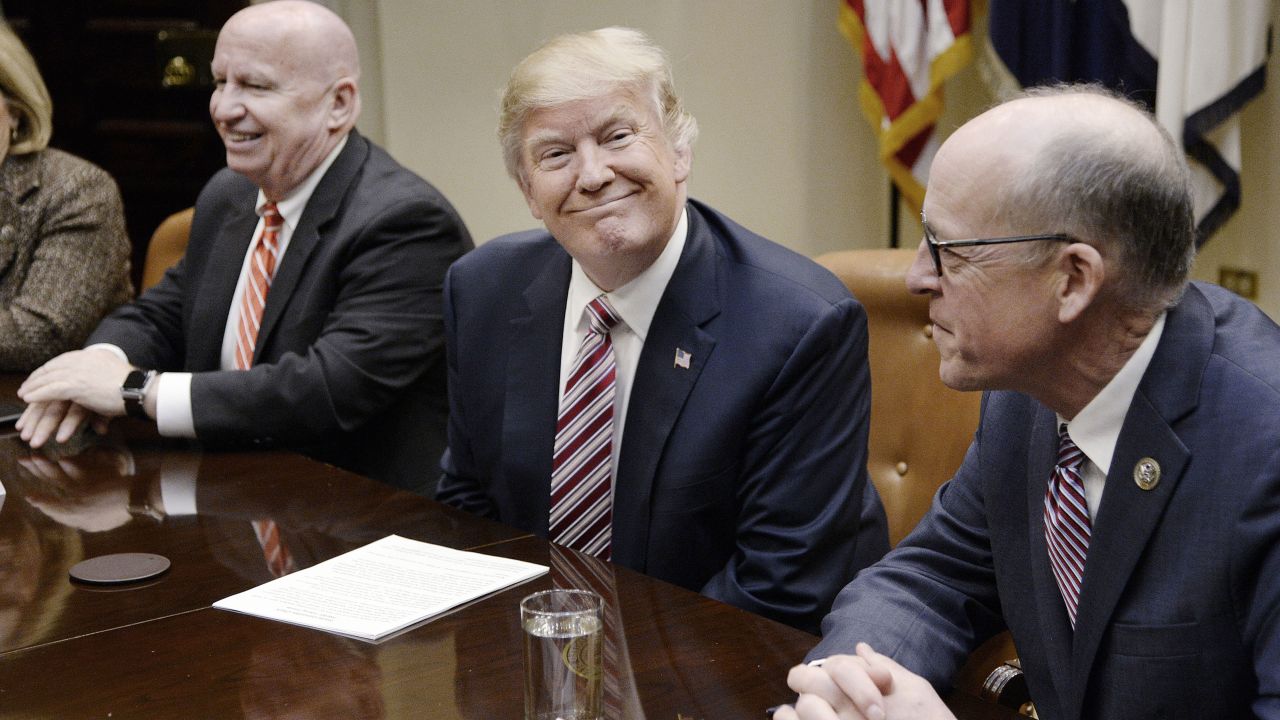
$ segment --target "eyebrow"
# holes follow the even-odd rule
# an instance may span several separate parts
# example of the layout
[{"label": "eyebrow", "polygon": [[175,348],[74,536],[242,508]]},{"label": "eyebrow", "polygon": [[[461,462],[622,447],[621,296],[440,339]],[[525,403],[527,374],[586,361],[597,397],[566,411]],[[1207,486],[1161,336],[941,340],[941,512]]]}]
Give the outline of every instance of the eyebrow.
[{"label": "eyebrow", "polygon": [[[621,123],[627,123],[639,126],[640,122],[632,108],[625,104],[620,104],[614,108],[599,121],[591,123],[592,132]],[[558,130],[541,130],[532,134],[523,145],[527,151],[541,147],[567,141],[563,133]]]}]

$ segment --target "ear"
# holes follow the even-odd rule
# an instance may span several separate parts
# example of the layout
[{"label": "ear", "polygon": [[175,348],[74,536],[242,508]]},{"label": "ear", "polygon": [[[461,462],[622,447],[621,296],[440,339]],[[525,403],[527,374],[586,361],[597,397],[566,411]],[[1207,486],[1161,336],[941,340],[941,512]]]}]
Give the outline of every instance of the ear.
[{"label": "ear", "polygon": [[689,144],[686,143],[679,147],[674,148],[675,163],[674,164],[674,170],[675,182],[680,183],[685,182],[690,174],[692,157],[692,150]]},{"label": "ear", "polygon": [[1105,282],[1106,268],[1101,255],[1097,249],[1090,245],[1080,242],[1073,242],[1067,246],[1058,261],[1058,269],[1061,275],[1056,291],[1056,299],[1059,305],[1058,318],[1061,323],[1068,324],[1081,317],[1089,306],[1096,300]]},{"label": "ear", "polygon": [[543,216],[540,208],[533,198],[532,191],[524,170],[521,169],[517,178],[517,183],[529,208],[532,215],[535,219],[541,221]]},{"label": "ear", "polygon": [[354,126],[359,111],[360,105],[358,90],[354,79],[347,76],[338,80],[333,89],[333,98],[327,124],[330,130],[340,130]]}]

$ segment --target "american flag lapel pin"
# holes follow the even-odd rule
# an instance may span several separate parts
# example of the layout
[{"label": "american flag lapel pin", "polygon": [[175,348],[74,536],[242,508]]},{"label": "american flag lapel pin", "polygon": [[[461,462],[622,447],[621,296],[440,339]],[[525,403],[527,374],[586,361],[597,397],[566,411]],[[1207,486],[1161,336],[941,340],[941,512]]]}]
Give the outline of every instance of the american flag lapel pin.
[{"label": "american flag lapel pin", "polygon": [[674,363],[674,367],[688,370],[691,364],[692,356],[690,353],[678,347],[675,352]]}]

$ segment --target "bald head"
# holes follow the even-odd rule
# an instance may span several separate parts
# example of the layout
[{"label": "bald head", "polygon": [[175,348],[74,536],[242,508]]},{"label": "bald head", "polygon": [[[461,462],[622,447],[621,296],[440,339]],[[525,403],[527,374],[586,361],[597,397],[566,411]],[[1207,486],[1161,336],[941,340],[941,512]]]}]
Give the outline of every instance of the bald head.
[{"label": "bald head", "polygon": [[349,77],[357,81],[360,73],[358,51],[354,36],[350,29],[340,17],[325,7],[309,0],[277,0],[249,6],[235,13],[224,26],[220,35],[228,33],[247,33],[282,43],[296,60],[293,66],[296,71],[314,73],[331,81],[341,77]]},{"label": "bald head", "polygon": [[210,104],[211,115],[227,149],[227,166],[251,179],[273,202],[288,196],[316,169],[354,126],[361,110],[358,89],[359,60],[352,32],[338,16],[318,4],[301,0],[279,0],[245,8],[230,18],[219,33],[212,65],[215,87]]},{"label": "bald head", "polygon": [[[938,152],[933,170],[944,168],[938,187],[930,183],[926,212],[932,200],[977,208],[987,222],[1011,235],[1063,232],[1096,247],[1106,260],[1116,282],[1110,285],[1130,305],[1156,311],[1176,298],[1185,282],[1194,250],[1194,219],[1188,172],[1181,151],[1152,117],[1139,106],[1095,86],[1062,86],[1037,89],[985,112],[956,131]],[[1053,253],[1054,245],[1027,245],[1029,253]]]}]

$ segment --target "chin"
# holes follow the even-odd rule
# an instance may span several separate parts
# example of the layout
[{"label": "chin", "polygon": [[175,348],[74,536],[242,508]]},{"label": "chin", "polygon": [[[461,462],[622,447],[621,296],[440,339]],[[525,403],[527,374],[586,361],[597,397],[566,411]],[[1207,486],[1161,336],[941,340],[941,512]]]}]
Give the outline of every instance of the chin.
[{"label": "chin", "polygon": [[944,362],[939,368],[939,377],[942,383],[950,389],[963,392],[981,390],[985,389],[984,383],[977,377],[958,368],[950,367]]}]

